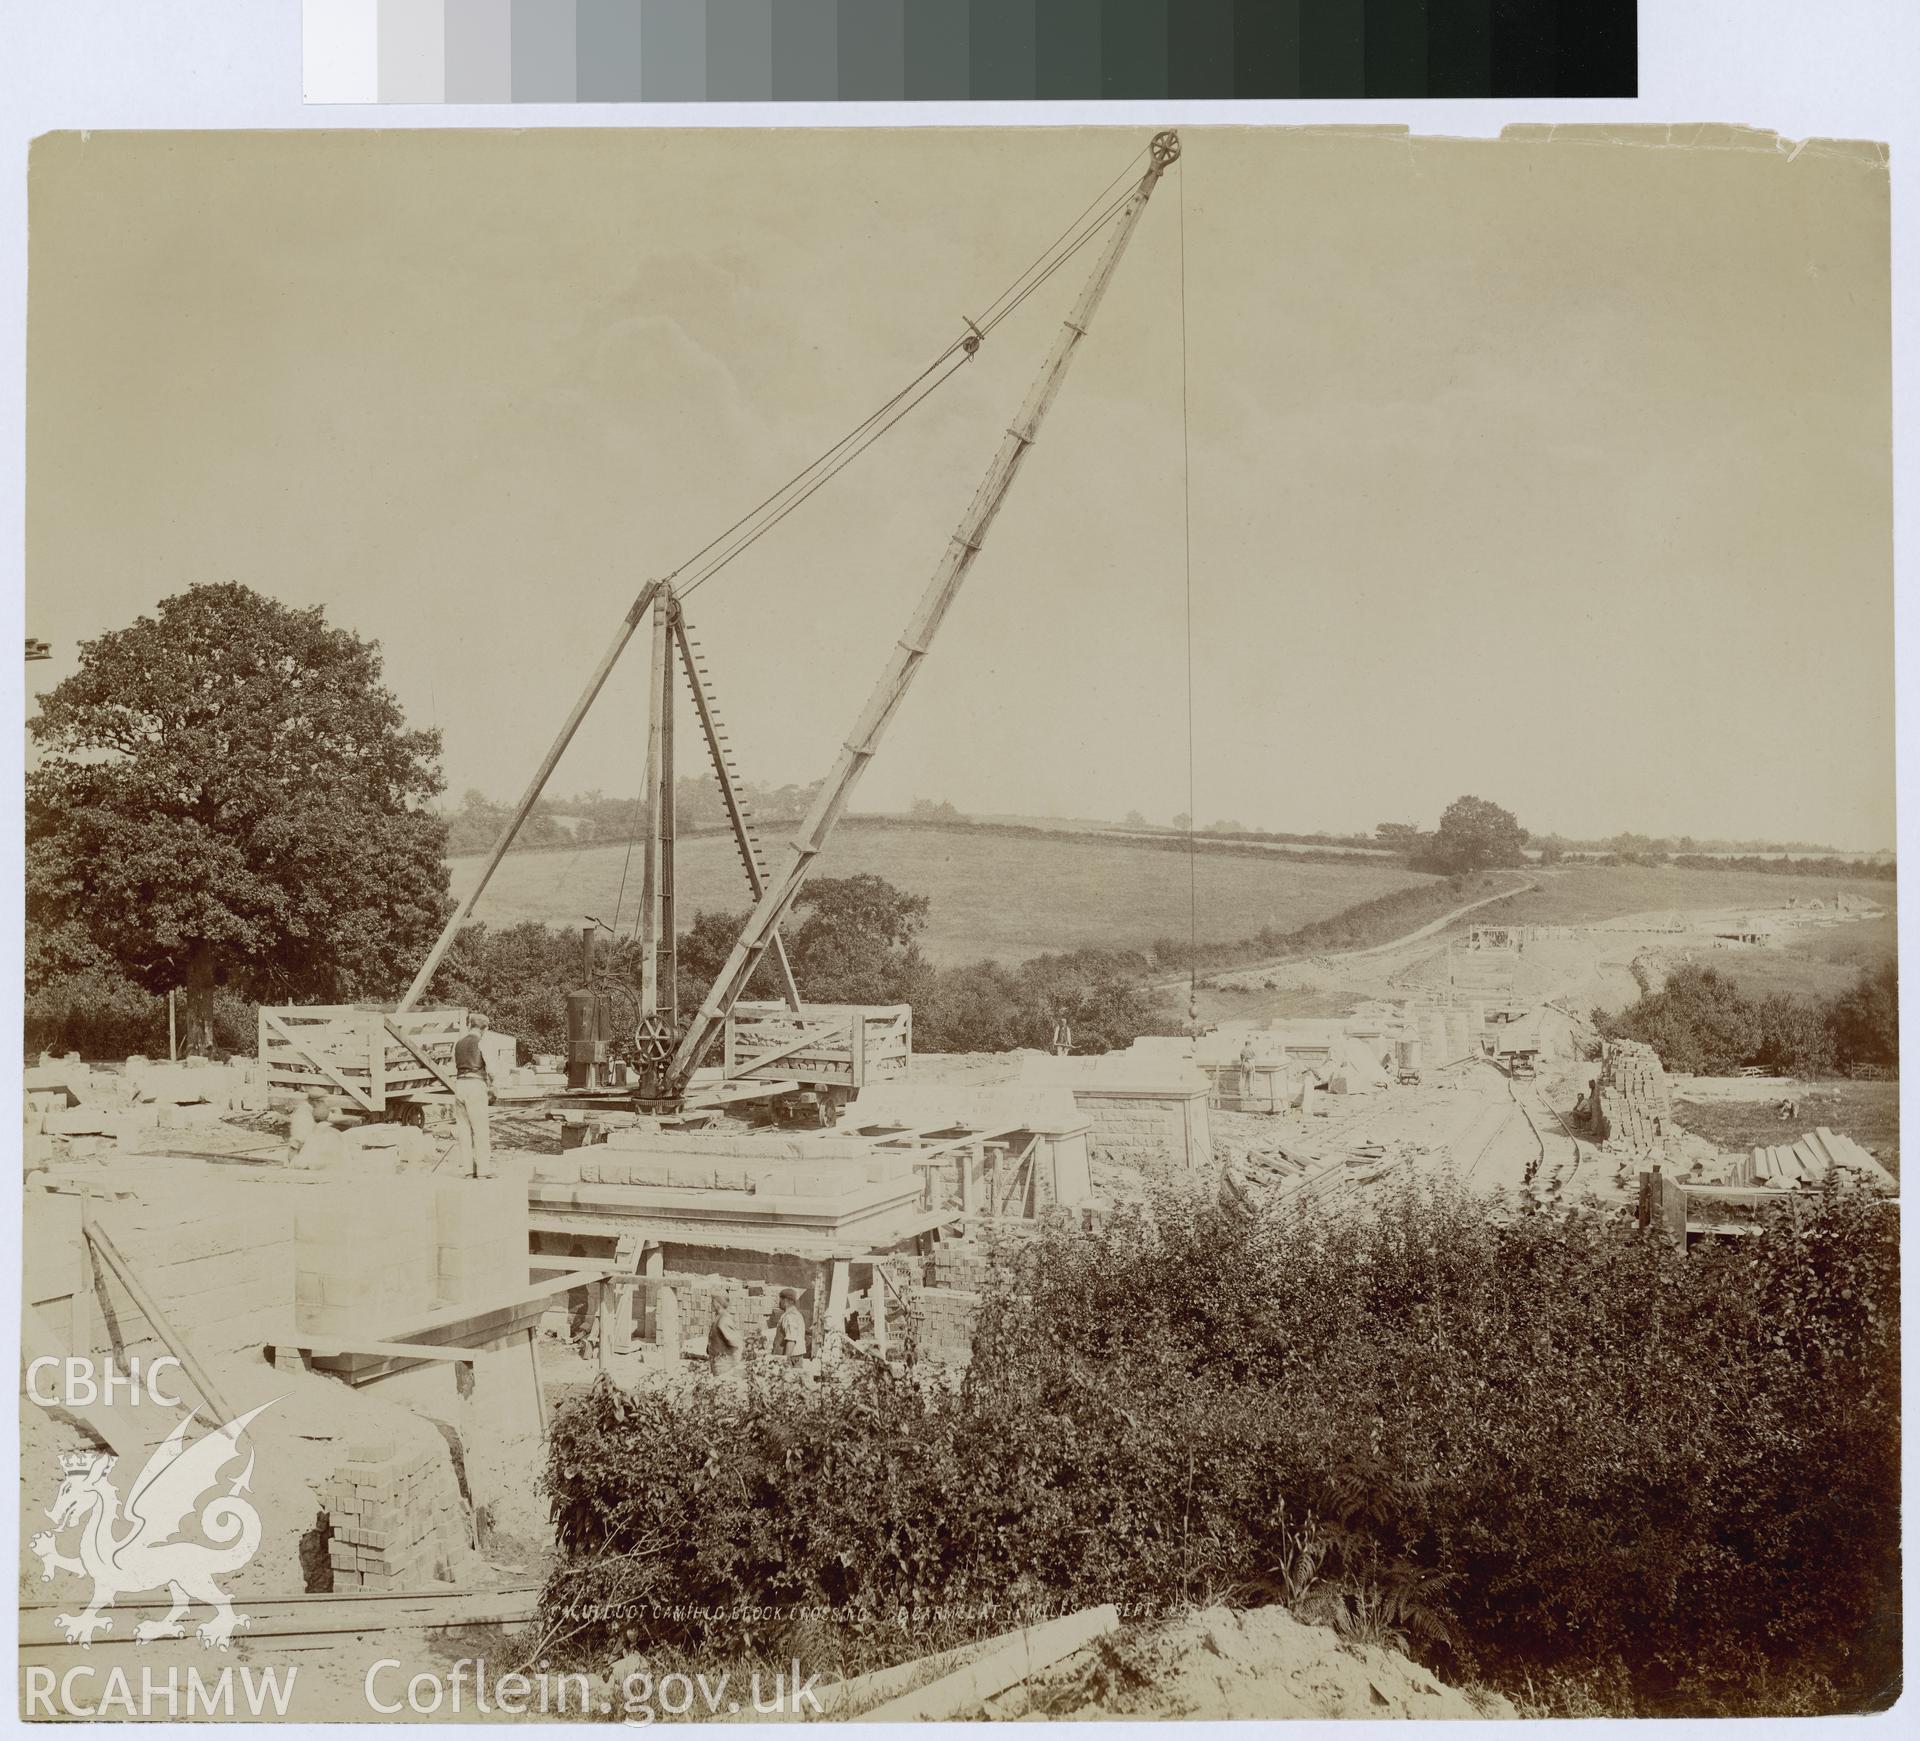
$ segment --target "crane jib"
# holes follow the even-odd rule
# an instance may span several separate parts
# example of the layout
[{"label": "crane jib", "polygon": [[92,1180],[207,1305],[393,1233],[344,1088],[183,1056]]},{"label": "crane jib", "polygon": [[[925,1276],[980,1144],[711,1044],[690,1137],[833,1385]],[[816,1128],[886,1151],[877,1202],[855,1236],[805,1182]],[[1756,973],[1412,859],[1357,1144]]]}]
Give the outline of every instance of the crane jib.
[{"label": "crane jib", "polygon": [[1025,453],[1033,441],[1159,179],[1180,154],[1177,133],[1158,133],[1150,145],[1150,163],[1061,329],[1020,413],[1008,430],[960,526],[949,545],[792,846],[792,860],[782,876],[769,883],[754,906],[729,957],[682,1038],[665,1073],[674,1090],[682,1089],[718,1038],[779,923],[787,912],[876,748],[879,736],[898,708],[983,541]]}]

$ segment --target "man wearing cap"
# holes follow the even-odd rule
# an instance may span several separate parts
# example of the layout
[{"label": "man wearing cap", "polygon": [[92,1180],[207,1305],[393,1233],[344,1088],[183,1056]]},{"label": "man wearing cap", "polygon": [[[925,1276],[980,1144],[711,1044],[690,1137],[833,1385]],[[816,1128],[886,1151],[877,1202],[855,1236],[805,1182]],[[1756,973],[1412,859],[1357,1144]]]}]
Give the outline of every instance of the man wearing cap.
[{"label": "man wearing cap", "polygon": [[790,1288],[781,1293],[782,1309],[776,1327],[776,1352],[784,1356],[791,1365],[798,1365],[805,1359],[807,1350],[807,1328],[805,1319],[799,1308],[797,1291]]},{"label": "man wearing cap", "polygon": [[463,1155],[473,1177],[486,1180],[496,1177],[491,1154],[489,1116],[490,1082],[482,1040],[487,1027],[487,1016],[475,1010],[468,1015],[468,1029],[456,1043],[454,1051],[455,1085],[459,1113],[457,1127]]}]

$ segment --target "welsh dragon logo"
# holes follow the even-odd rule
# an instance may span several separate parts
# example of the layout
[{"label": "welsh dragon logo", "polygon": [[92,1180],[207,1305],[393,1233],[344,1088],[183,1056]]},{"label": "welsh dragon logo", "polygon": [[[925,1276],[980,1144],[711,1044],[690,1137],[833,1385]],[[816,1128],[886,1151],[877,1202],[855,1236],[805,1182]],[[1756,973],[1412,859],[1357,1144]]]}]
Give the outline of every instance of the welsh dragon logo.
[{"label": "welsh dragon logo", "polygon": [[[182,1420],[148,1458],[124,1501],[108,1478],[117,1460],[106,1452],[68,1452],[60,1458],[63,1480],[47,1515],[55,1527],[34,1537],[28,1547],[42,1562],[44,1582],[58,1570],[91,1577],[94,1594],[84,1613],[55,1617],[68,1640],[89,1648],[96,1633],[111,1631],[112,1619],[101,1611],[125,1595],[166,1587],[173,1603],[164,1619],[139,1622],[133,1633],[138,1642],[186,1636],[182,1618],[196,1602],[214,1610],[194,1633],[205,1647],[227,1649],[234,1631],[248,1624],[216,1581],[244,1566],[259,1548],[262,1527],[254,1506],[244,1498],[253,1472],[253,1453],[247,1449],[245,1467],[218,1493],[223,1471],[241,1455],[238,1439],[269,1402],[188,1443],[185,1436],[193,1417]],[[78,1528],[78,1558],[59,1552],[55,1536]]]}]

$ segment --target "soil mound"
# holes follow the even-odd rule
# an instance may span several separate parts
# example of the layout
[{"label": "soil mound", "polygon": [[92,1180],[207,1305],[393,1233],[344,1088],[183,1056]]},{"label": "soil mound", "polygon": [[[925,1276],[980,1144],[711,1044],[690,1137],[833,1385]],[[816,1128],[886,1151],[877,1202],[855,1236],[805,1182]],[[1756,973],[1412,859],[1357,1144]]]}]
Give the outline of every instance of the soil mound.
[{"label": "soil mound", "polygon": [[1347,1642],[1328,1627],[1304,1624],[1281,1606],[1239,1612],[1214,1606],[1150,1631],[1134,1631],[1103,1639],[1068,1662],[1031,1699],[1036,1714],[1071,1718],[1140,1717],[1213,1719],[1425,1718],[1460,1720],[1516,1717],[1515,1709],[1499,1695],[1468,1693],[1440,1682],[1433,1674],[1397,1651]]}]

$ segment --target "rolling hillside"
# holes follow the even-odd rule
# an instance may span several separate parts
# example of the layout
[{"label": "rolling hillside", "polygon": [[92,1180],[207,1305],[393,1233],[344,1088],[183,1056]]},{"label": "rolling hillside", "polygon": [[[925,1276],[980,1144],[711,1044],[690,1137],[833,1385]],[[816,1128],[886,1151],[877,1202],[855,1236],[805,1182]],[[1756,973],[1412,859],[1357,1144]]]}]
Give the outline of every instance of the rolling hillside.
[{"label": "rolling hillside", "polygon": [[[818,869],[825,876],[871,872],[933,903],[922,947],[939,966],[988,958],[1012,963],[1046,952],[1094,947],[1145,949],[1158,937],[1186,937],[1189,927],[1189,867],[1184,853],[1082,833],[1016,834],[983,829],[877,826],[853,817],[842,823]],[[1431,880],[1395,865],[1294,863],[1257,856],[1201,853],[1195,862],[1200,941],[1235,942],[1268,926],[1287,931],[1390,891]],[[625,845],[510,854],[497,872],[474,917],[496,925],[528,920],[574,926],[588,912],[612,923],[619,901],[621,930],[630,928],[640,885],[640,855],[635,850],[621,890]],[[729,838],[707,835],[682,841],[677,859],[682,925],[701,909],[742,910],[748,905],[746,886]],[[481,860],[465,856],[449,861],[456,897],[471,887]],[[765,842],[769,865],[780,862],[775,839]]]}]

